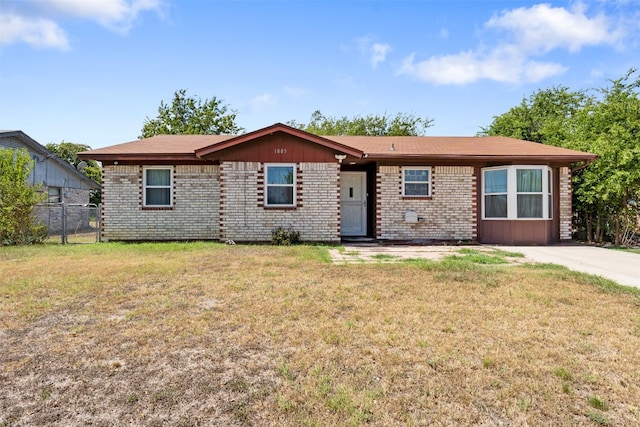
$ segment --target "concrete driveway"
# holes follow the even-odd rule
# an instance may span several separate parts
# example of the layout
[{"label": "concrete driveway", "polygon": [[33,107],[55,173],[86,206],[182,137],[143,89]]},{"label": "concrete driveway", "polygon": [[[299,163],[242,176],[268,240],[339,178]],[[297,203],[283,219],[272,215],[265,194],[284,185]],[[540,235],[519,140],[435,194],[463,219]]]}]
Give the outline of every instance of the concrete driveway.
[{"label": "concrete driveway", "polygon": [[552,263],[562,265],[572,270],[588,273],[605,277],[623,285],[632,286],[640,288],[640,254],[589,246],[491,246],[505,250],[523,253],[527,259],[541,263]]},{"label": "concrete driveway", "polygon": [[[640,288],[640,254],[596,247],[572,245],[559,246],[469,246],[469,248],[489,251],[493,248],[525,254],[526,262],[551,263],[562,265],[572,270],[598,275],[613,280],[620,284]],[[423,258],[436,260],[459,251],[462,246],[440,246],[380,245],[375,243],[363,244],[345,245],[342,251],[335,249],[329,251],[334,262],[342,263],[391,262],[403,259],[412,258]]]}]

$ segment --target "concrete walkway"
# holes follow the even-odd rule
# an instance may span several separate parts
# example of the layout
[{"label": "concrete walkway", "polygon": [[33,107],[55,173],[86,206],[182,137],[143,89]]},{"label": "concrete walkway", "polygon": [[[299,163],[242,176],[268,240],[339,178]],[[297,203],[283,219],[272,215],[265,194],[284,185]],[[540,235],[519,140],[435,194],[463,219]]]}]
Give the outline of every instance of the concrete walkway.
[{"label": "concrete walkway", "polygon": [[421,246],[395,245],[385,246],[374,243],[369,243],[365,244],[360,244],[344,245],[344,250],[332,249],[329,250],[331,256],[334,263],[388,263],[408,259],[423,259],[438,260],[447,255],[456,253],[462,248],[458,246]]},{"label": "concrete walkway", "polygon": [[[562,265],[572,270],[588,273],[605,277],[623,285],[632,286],[640,288],[640,254],[608,249],[597,247],[572,245],[568,246],[468,246],[467,248],[489,252],[495,249],[523,253],[526,258],[525,262],[546,263],[552,263]],[[372,244],[361,244],[345,245],[343,250],[333,249],[329,250],[334,263],[350,263],[393,262],[404,259],[419,258],[438,260],[445,256],[458,252],[463,246],[408,246],[402,245],[386,246],[370,243]]]}]

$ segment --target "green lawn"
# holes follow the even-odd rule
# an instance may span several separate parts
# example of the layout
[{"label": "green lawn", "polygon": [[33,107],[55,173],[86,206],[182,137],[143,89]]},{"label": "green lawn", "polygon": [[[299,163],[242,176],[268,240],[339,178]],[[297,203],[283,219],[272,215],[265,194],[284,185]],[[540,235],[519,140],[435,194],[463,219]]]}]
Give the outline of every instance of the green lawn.
[{"label": "green lawn", "polygon": [[619,247],[610,247],[610,249],[617,250],[640,254],[640,248]]}]

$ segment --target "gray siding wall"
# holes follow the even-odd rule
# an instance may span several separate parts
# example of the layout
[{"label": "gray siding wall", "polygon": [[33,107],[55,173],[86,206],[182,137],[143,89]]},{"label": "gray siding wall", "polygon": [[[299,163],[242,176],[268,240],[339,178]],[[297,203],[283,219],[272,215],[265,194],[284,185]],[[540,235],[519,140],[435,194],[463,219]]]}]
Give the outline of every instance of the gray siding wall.
[{"label": "gray siding wall", "polygon": [[[82,177],[71,172],[56,160],[45,154],[35,151],[23,143],[20,138],[14,137],[4,137],[0,139],[0,148],[13,149],[18,149],[25,148],[34,162],[34,168],[27,181],[33,185],[42,185],[45,193],[49,187],[60,188],[65,202],[72,203],[89,203],[89,192],[92,188],[89,183],[82,179]],[[76,190],[83,190],[80,197]],[[66,200],[65,195],[70,199]]]}]

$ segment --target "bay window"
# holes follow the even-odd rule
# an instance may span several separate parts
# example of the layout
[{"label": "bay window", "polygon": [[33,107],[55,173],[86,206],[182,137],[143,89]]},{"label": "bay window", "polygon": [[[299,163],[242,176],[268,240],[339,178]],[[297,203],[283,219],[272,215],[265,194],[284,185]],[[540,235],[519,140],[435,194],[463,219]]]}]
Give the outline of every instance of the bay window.
[{"label": "bay window", "polygon": [[508,197],[507,176],[507,169],[483,170],[484,194],[484,217],[489,218],[507,218],[507,201]]},{"label": "bay window", "polygon": [[485,168],[482,172],[483,185],[482,204],[483,219],[552,219],[552,172],[547,166],[512,166]]}]

